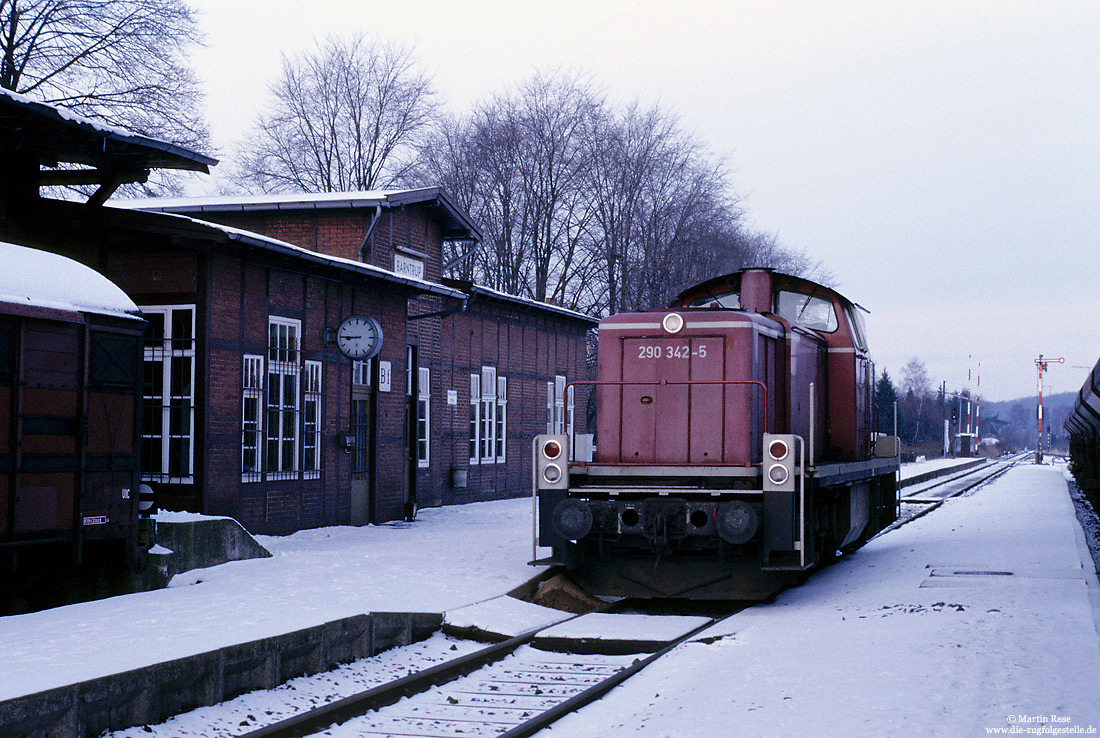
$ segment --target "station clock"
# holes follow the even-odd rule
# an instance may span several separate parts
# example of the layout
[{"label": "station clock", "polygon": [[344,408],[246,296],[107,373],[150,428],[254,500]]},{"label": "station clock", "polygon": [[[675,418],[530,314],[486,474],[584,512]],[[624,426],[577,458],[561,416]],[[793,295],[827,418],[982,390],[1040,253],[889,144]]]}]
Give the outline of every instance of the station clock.
[{"label": "station clock", "polygon": [[352,315],[341,322],[336,332],[336,344],[341,353],[354,360],[367,360],[375,356],[379,353],[383,340],[383,334],[381,325],[377,320],[363,315]]}]

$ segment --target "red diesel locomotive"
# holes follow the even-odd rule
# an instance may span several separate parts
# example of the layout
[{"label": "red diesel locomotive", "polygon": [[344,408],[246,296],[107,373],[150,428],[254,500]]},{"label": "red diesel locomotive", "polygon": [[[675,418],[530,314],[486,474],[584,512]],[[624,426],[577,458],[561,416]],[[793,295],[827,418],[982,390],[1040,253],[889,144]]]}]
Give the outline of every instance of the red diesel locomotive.
[{"label": "red diesel locomotive", "polygon": [[897,439],[877,433],[877,410],[872,403],[874,374],[859,307],[833,290],[811,281],[762,269],[750,269],[707,281],[682,292],[669,310],[609,316],[600,323],[598,380],[573,384],[572,389],[595,393],[597,422],[594,459],[579,458],[571,434],[542,435],[535,439],[535,493],[538,499],[537,544],[554,550],[551,560],[565,565],[578,583],[591,593],[624,596],[764,600],[806,571],[860,545],[897,518]]}]

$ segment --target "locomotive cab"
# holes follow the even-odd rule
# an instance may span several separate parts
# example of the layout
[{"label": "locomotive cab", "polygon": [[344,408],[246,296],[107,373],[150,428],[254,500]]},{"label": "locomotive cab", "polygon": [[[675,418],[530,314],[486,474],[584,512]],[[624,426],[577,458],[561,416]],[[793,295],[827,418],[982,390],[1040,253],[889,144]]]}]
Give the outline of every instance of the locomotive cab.
[{"label": "locomotive cab", "polygon": [[[857,307],[830,289],[804,279],[763,270],[747,270],[708,281],[682,292],[669,310],[610,316],[600,323],[598,380],[575,383],[574,389],[594,393],[596,409],[596,453],[593,461],[568,460],[569,436],[539,437],[535,445],[540,545],[550,547],[583,587],[600,594],[760,600],[840,548],[856,546],[896,517],[896,458],[876,459],[873,454],[871,387],[873,371]],[[546,448],[559,450],[559,458],[549,459]]]}]

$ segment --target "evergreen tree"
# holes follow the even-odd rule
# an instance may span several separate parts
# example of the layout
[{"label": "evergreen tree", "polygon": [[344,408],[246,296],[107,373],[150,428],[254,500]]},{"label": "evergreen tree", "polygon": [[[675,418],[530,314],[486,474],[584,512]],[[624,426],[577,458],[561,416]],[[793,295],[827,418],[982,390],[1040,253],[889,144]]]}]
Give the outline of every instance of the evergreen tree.
[{"label": "evergreen tree", "polygon": [[[883,370],[882,375],[875,385],[874,402],[878,410],[879,423],[878,432],[893,433],[893,414],[895,404],[898,400],[897,392],[886,370]],[[899,407],[899,433],[902,427],[902,419]]]}]

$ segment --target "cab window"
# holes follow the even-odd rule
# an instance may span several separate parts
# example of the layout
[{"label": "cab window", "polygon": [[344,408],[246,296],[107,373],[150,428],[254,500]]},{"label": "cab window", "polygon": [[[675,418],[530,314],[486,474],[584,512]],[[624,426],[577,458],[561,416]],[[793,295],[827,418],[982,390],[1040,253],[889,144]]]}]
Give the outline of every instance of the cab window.
[{"label": "cab window", "polygon": [[810,294],[788,291],[780,291],[776,298],[776,314],[793,324],[815,330],[826,332],[834,332],[838,326],[838,321],[832,301],[828,299]]},{"label": "cab window", "polygon": [[863,351],[867,350],[866,328],[864,319],[859,308],[849,304],[846,309],[854,338],[857,347]]},{"label": "cab window", "polygon": [[704,308],[717,307],[732,309],[740,309],[739,291],[730,291],[716,294],[708,294],[704,296],[695,298],[688,303],[687,307],[700,307]]}]

